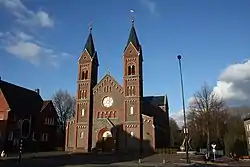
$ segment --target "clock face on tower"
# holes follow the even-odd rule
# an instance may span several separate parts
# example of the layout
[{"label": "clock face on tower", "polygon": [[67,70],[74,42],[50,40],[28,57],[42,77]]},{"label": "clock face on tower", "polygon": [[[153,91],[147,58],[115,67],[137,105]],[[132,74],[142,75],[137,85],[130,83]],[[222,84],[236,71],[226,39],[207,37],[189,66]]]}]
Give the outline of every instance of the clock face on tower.
[{"label": "clock face on tower", "polygon": [[113,99],[110,97],[105,97],[102,102],[104,107],[108,107],[107,108],[112,106],[113,104]]}]

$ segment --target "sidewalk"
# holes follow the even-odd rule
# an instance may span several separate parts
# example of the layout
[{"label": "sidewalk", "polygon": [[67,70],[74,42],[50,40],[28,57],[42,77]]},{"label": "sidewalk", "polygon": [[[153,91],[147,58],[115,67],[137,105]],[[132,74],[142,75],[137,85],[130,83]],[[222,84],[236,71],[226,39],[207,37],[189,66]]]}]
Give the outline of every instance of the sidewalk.
[{"label": "sidewalk", "polygon": [[[47,152],[31,153],[23,153],[22,155],[22,159],[25,158],[23,159],[32,158],[44,158],[52,156],[68,155],[70,153],[66,152],[58,152],[54,151],[56,152]],[[19,155],[20,154],[11,154],[6,157],[0,158],[0,160],[8,160],[17,159]]]}]

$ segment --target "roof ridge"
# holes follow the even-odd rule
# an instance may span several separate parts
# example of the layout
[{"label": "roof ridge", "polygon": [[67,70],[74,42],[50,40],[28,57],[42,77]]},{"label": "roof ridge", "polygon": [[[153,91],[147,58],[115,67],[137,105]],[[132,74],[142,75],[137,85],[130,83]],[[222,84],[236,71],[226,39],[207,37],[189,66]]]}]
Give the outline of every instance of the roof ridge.
[{"label": "roof ridge", "polygon": [[[29,89],[23,86],[15,84],[2,80],[0,80],[0,83],[3,82],[12,86],[13,86],[24,89],[30,91],[35,92],[33,93],[37,93],[35,90]],[[0,84],[0,86],[1,86],[1,85]]]}]

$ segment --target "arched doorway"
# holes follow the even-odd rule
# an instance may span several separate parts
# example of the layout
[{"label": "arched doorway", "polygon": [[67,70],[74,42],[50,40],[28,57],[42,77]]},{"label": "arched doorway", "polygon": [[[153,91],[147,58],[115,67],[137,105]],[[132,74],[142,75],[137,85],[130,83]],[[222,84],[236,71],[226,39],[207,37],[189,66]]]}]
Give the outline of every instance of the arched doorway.
[{"label": "arched doorway", "polygon": [[115,148],[115,142],[113,134],[108,129],[104,128],[105,129],[101,129],[99,132],[98,137],[99,147],[103,152],[110,152],[114,150]]}]

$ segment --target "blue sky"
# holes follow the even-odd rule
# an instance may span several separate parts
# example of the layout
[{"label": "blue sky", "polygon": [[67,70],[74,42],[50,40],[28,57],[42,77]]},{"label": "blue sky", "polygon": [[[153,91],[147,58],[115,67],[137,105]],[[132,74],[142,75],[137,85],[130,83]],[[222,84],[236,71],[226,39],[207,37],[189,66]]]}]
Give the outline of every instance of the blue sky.
[{"label": "blue sky", "polygon": [[250,55],[250,19],[249,0],[236,1],[232,0],[191,0],[187,1],[181,0],[148,0],[100,1],[96,0],[88,1],[75,0],[70,2],[65,0],[0,0],[0,76],[5,80],[31,89],[40,88],[43,98],[47,99],[51,98],[54,92],[59,89],[65,89],[75,95],[76,91],[77,61],[83,49],[89,30],[89,23],[93,21],[93,36],[100,63],[99,70],[99,81],[109,69],[112,75],[122,84],[122,54],[129,35],[131,24],[131,16],[130,9],[134,10],[136,31],[143,49],[144,62],[143,66],[144,74],[144,95],[155,95],[168,94],[170,110],[173,113],[181,110],[180,84],[178,68],[177,55],[181,54],[183,58],[183,70],[186,101],[198,90],[205,81],[211,85],[218,88],[218,81],[223,72],[232,65],[238,63],[245,64]]}]

